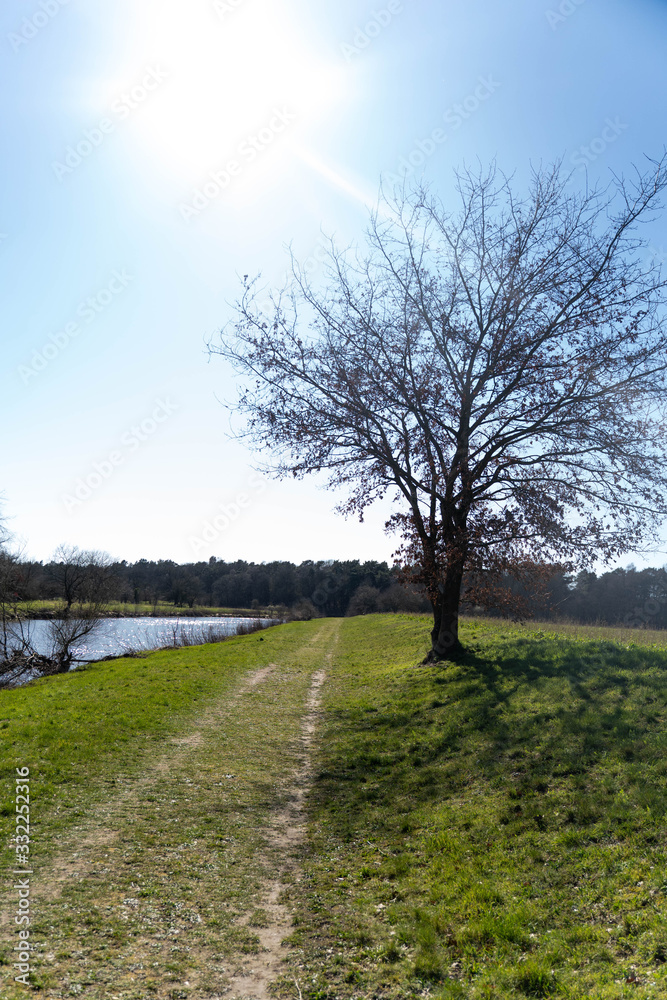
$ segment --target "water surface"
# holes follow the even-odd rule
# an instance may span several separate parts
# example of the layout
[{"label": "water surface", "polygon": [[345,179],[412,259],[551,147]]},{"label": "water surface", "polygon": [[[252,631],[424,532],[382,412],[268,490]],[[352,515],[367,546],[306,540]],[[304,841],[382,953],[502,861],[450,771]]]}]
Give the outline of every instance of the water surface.
[{"label": "water surface", "polygon": [[[187,637],[194,641],[205,642],[212,627],[218,635],[233,635],[240,623],[250,621],[246,618],[222,618],[216,617],[194,618],[152,618],[138,617],[136,618],[106,619],[95,633],[84,638],[75,648],[75,659],[79,661],[100,659],[112,655],[122,655],[131,651],[153,649],[173,643],[174,635]],[[31,642],[36,651],[45,655],[49,655],[48,620],[35,620],[23,623],[24,630],[28,628]]]}]

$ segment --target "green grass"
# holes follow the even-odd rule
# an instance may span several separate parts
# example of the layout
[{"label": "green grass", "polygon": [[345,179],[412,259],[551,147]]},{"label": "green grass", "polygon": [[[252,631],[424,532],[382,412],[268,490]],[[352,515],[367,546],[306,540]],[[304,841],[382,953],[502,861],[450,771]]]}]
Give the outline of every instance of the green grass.
[{"label": "green grass", "polygon": [[[142,764],[136,753],[160,746],[165,736],[177,732],[199,708],[215,697],[221,696],[247,667],[261,664],[256,643],[239,645],[239,640],[233,639],[227,657],[221,657],[216,646],[194,647],[89,665],[68,674],[45,678],[18,689],[0,692],[0,777],[6,791],[17,767],[30,766],[32,791],[44,811],[49,811],[53,802],[63,802],[63,786],[68,786],[67,809],[76,808],[76,799],[88,800],[95,789],[99,794],[111,771],[133,771]],[[0,812],[10,808],[5,800]],[[41,817],[35,816],[38,830]]]},{"label": "green grass", "polygon": [[[520,626],[513,626],[518,629],[518,634],[530,634],[538,638],[569,638],[577,640],[594,640],[609,641],[633,648],[637,646],[659,649],[667,649],[667,629],[639,629],[622,626],[586,625],[570,622],[529,621]],[[500,629],[503,634],[507,634],[507,629],[513,627],[504,622],[500,622],[496,619],[463,617],[463,621],[475,631],[476,625]]]},{"label": "green grass", "polygon": [[[203,996],[224,991],[228,967],[258,952],[256,928],[262,925],[262,887],[280,859],[264,832],[275,810],[281,808],[303,750],[296,739],[312,673],[324,660],[335,622],[272,629],[271,638],[251,635],[216,645],[156,653],[145,658],[110,661],[0,694],[3,735],[0,770],[5,797],[1,833],[5,845],[14,826],[14,768],[30,767],[31,848],[35,957],[34,988],[44,997],[75,995],[97,997],[191,996],[191,985]],[[1,1000],[25,996],[25,988],[8,978],[14,935],[2,934],[0,968],[6,978]],[[271,663],[277,664],[260,685],[243,689],[248,674]],[[3,913],[14,913],[17,904],[7,883],[2,902]],[[5,870],[14,866],[8,850],[4,853]]]},{"label": "green grass", "polygon": [[[0,694],[0,770],[4,812],[0,817],[4,845],[13,826],[14,767],[30,766],[36,894],[37,992],[42,997],[202,997],[223,995],[226,971],[258,951],[257,931],[267,923],[262,887],[279,859],[266,832],[284,799],[301,752],[296,737],[312,671],[326,663],[327,676],[309,800],[310,834],[301,852],[301,879],[284,887],[296,923],[277,996],[310,1000],[557,997],[601,999],[667,997],[667,853],[664,822],[667,805],[667,656],[660,634],[538,624],[523,627],[473,618],[461,627],[469,654],[459,666],[419,666],[427,646],[428,620],[410,615],[374,616],[295,623],[214,646],[194,647],[108,662]],[[276,666],[264,683],[241,695],[244,677],[270,662]],[[26,995],[23,987],[8,983],[0,993],[3,1000]],[[1,960],[7,961],[12,940],[4,933]]]},{"label": "green grass", "polygon": [[[109,616],[118,615],[130,617],[163,616],[167,617],[186,616],[254,616],[264,613],[265,609],[253,610],[249,609],[229,608],[196,605],[192,608],[174,605],[173,603],[162,601],[156,603],[146,602],[133,603],[116,601],[112,601],[107,604]],[[63,608],[64,602],[58,599],[41,599],[34,601],[19,602],[18,608],[25,613],[29,613],[31,617],[47,616]]]},{"label": "green grass", "polygon": [[441,668],[416,666],[423,651],[425,622],[405,616],[376,616],[347,621],[341,634],[335,678],[326,690],[326,723],[320,737],[319,775],[312,798],[312,839],[305,861],[304,889],[291,893],[300,921],[292,941],[303,953],[304,1000],[431,995],[437,997],[655,997],[667,995],[667,857],[664,822],[667,799],[667,656],[664,650],[552,634],[483,620],[466,621],[462,634],[470,653],[465,664]]}]

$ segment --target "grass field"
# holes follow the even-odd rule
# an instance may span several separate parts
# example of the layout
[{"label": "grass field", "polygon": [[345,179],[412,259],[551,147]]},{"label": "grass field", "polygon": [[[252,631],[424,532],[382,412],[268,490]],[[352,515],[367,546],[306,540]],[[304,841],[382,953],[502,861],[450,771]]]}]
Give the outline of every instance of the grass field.
[{"label": "grass field", "polygon": [[[664,824],[667,798],[667,635],[658,633],[467,620],[461,630],[469,655],[457,666],[421,667],[429,622],[416,616],[385,615],[294,623],[218,645],[157,653],[142,659],[112,661],[0,694],[2,813],[5,871],[14,863],[8,845],[14,822],[14,768],[30,766],[34,913],[34,996],[134,998],[223,997],[235,970],[261,959],[260,929],[267,924],[266,889],[281,864],[276,825],[304,756],[298,733],[313,672],[324,666],[327,674],[312,756],[312,783],[307,802],[308,838],[296,848],[300,876],[284,878],[283,898],[295,922],[274,991],[277,997],[328,1000],[469,997],[657,998],[667,996],[667,855]],[[3,895],[2,961],[12,963],[14,889]],[[27,995],[5,963],[2,1000]]]},{"label": "grass field", "polygon": [[[204,606],[184,607],[161,601],[156,603],[140,602],[136,604],[112,601],[107,604],[109,616],[119,615],[126,617],[141,617],[154,616],[169,617],[184,616],[188,617],[197,616],[254,616],[264,613],[264,609],[255,610],[247,609],[236,609]],[[64,604],[63,600],[49,599],[19,603],[19,609],[34,618],[51,615],[55,612],[62,610]]]}]

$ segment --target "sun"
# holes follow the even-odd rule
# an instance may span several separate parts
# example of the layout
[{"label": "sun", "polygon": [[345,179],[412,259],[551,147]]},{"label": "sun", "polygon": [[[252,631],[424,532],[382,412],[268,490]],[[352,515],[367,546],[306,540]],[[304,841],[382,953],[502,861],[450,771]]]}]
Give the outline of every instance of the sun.
[{"label": "sun", "polygon": [[[115,40],[122,54],[114,62],[120,70],[97,84],[97,100],[111,107],[151,70],[159,73],[161,82],[124,126],[158,166],[160,173],[194,185],[211,170],[218,170],[239,157],[258,160],[257,178],[267,173],[269,159],[279,147],[283,153],[307,139],[309,126],[322,124],[331,108],[344,96],[347,67],[317,46],[285,4],[269,0],[221,0],[189,9],[179,2],[159,0],[124,0],[123,25]],[[263,156],[252,156],[252,147]]]}]

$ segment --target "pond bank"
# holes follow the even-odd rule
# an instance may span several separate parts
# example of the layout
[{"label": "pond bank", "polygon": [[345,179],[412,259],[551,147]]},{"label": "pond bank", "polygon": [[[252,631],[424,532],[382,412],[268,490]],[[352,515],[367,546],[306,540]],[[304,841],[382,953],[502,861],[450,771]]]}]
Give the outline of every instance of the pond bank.
[{"label": "pond bank", "polygon": [[[112,608],[101,613],[100,617],[107,619],[146,618],[208,618],[227,619],[236,618],[279,617],[273,613],[274,609],[234,609],[216,610],[203,607],[187,608],[177,608],[166,606],[147,609],[130,605],[120,609]],[[48,603],[35,605],[21,610],[18,615],[8,615],[15,620],[56,620],[63,617],[63,608],[54,608]]]}]

